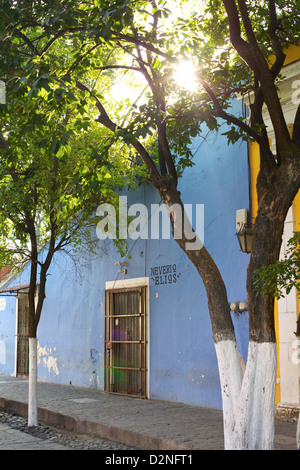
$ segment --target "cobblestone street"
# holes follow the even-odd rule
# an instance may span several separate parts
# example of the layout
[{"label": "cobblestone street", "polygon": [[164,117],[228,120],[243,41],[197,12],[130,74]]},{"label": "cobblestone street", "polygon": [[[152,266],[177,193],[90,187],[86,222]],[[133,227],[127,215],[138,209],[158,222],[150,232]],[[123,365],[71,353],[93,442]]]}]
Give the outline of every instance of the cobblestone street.
[{"label": "cobblestone street", "polygon": [[31,427],[27,427],[27,420],[19,416],[4,412],[0,412],[0,450],[135,450],[133,446],[128,446],[102,439],[94,439],[90,436],[82,436],[74,433],[63,432],[42,425]]}]

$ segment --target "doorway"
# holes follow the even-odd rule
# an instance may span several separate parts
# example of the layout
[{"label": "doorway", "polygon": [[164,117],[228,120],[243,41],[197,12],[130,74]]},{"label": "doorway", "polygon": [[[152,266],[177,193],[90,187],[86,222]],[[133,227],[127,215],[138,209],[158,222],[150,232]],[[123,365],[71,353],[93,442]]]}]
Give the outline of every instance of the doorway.
[{"label": "doorway", "polygon": [[112,393],[138,397],[146,399],[147,393],[147,286],[139,286],[137,287],[107,289],[105,292],[105,362],[104,367],[105,371],[104,383],[105,391]]},{"label": "doorway", "polygon": [[18,302],[17,317],[17,349],[16,372],[17,376],[28,376],[29,372],[29,341],[28,337],[29,329],[29,302],[28,293],[19,291],[17,298]]}]

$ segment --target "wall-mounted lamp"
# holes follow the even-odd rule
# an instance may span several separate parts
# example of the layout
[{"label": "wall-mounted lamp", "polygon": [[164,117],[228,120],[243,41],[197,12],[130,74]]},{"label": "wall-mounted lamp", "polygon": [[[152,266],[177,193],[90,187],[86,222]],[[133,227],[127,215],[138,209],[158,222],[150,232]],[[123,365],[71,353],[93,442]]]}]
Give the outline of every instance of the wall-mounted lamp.
[{"label": "wall-mounted lamp", "polygon": [[253,240],[253,228],[252,224],[248,220],[248,213],[247,209],[236,210],[236,225],[237,235],[241,250],[245,253],[251,253]]},{"label": "wall-mounted lamp", "polygon": [[243,226],[237,234],[241,250],[245,253],[251,253],[253,240],[253,229],[252,225],[248,224],[244,224]]}]

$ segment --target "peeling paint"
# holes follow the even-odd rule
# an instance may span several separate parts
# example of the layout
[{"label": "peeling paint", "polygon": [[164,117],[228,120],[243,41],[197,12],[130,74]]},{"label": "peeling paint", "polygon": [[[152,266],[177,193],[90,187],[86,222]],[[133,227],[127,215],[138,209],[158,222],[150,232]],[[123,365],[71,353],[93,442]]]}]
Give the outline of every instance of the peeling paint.
[{"label": "peeling paint", "polygon": [[[59,375],[59,372],[57,364],[57,358],[56,358],[51,355],[52,353],[52,349],[51,347],[48,351],[46,346],[45,345],[42,349],[38,343],[38,356],[37,354],[38,365],[42,364],[43,366],[47,368],[49,373],[51,373],[55,375]],[[53,350],[56,351],[56,347],[54,347]],[[46,357],[41,357],[44,356]]]},{"label": "peeling paint", "polygon": [[99,378],[95,371],[93,371],[89,379],[89,381],[95,389],[96,388],[99,386]]}]

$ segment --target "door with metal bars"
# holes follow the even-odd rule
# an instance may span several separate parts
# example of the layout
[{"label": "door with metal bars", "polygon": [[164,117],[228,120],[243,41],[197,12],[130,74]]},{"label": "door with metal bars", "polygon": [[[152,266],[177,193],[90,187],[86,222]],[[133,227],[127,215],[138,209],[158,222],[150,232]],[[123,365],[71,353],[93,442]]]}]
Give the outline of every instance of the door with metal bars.
[{"label": "door with metal bars", "polygon": [[147,362],[146,353],[146,340],[147,336],[146,331],[146,287],[137,287],[135,288],[106,290],[105,319],[105,391],[118,394],[127,395],[143,398],[146,398],[146,366]]},{"label": "door with metal bars", "polygon": [[28,293],[24,292],[18,292],[18,310],[17,349],[17,369],[16,371],[18,376],[25,376],[29,374],[29,338],[28,334],[29,330],[29,302]]}]

